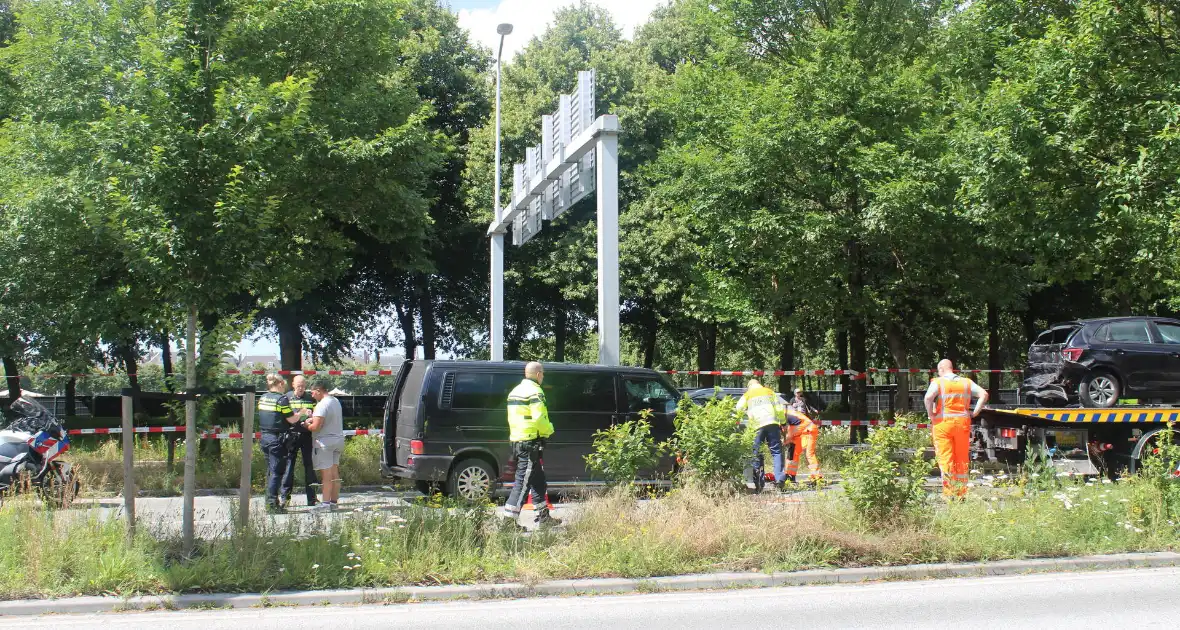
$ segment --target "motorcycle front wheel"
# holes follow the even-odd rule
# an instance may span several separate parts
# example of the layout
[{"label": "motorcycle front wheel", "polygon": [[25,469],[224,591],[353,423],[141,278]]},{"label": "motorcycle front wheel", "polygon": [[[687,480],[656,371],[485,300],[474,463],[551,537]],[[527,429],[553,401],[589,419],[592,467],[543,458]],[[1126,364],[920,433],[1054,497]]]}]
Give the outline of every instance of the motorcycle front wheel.
[{"label": "motorcycle front wheel", "polygon": [[76,497],[80,488],[80,483],[71,464],[64,462],[52,462],[45,474],[36,484],[38,492],[44,502],[51,507],[63,509],[69,507]]}]

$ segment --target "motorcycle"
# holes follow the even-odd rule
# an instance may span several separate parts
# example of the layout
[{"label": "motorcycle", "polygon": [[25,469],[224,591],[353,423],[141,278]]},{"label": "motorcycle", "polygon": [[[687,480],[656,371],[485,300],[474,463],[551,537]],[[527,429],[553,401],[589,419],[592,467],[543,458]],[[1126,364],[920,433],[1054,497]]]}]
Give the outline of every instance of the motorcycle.
[{"label": "motorcycle", "polygon": [[36,490],[48,504],[57,507],[67,507],[76,495],[80,485],[71,464],[59,459],[71,447],[65,427],[43,406],[31,398],[21,396],[3,411],[3,422],[0,426],[0,495]]}]

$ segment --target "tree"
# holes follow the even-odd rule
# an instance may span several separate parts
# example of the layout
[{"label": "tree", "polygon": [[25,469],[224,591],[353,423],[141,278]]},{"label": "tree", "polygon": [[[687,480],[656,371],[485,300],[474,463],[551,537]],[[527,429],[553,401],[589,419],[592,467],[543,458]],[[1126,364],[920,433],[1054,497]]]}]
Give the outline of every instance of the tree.
[{"label": "tree", "polygon": [[[208,320],[211,332],[241,294],[252,295],[262,306],[297,299],[305,287],[342,274],[359,231],[394,244],[410,259],[420,249],[427,223],[425,182],[437,164],[436,138],[422,124],[428,110],[400,70],[398,41],[407,31],[398,17],[403,4],[394,0],[284,2],[89,0],[81,2],[41,2],[24,4],[14,44],[0,52],[0,60],[21,90],[5,129],[5,211],[26,236],[56,220],[71,239],[55,249],[83,252],[88,240],[101,240],[117,269],[115,290],[91,295],[94,300],[116,298],[116,312],[133,303],[140,312],[132,321],[177,320],[186,313],[186,389],[197,387],[196,333],[198,318]],[[186,549],[192,542],[191,496],[195,485],[195,449],[190,449],[185,469]],[[195,444],[196,405],[188,402],[187,439]]]}]

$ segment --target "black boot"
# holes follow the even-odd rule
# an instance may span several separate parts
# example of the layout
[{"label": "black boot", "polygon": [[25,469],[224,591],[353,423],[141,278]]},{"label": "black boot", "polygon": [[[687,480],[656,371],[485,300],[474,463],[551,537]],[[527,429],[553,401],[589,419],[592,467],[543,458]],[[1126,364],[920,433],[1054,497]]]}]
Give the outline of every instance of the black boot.
[{"label": "black boot", "polygon": [[535,522],[538,527],[552,527],[561,525],[563,521],[562,520],[552,516],[547,508],[543,508],[538,511]]}]

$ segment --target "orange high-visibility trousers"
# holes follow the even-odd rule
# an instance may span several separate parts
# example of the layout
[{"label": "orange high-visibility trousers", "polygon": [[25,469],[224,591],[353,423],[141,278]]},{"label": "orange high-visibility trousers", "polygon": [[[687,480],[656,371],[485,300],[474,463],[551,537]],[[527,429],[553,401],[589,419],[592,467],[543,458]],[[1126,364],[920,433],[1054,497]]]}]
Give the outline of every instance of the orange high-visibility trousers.
[{"label": "orange high-visibility trousers", "polygon": [[811,479],[821,479],[820,466],[816,450],[819,432],[817,427],[809,430],[805,430],[794,434],[792,454],[787,467],[787,475],[792,476],[796,475],[799,467],[801,456],[805,450],[807,456],[810,475]]},{"label": "orange high-visibility trousers", "polygon": [[941,474],[943,494],[949,497],[964,497],[967,493],[970,447],[970,431],[971,421],[969,417],[954,417],[944,419],[936,423],[932,428],[933,443]]}]

